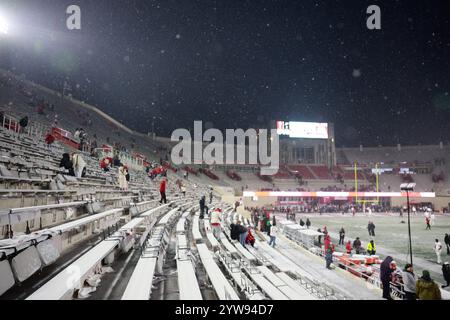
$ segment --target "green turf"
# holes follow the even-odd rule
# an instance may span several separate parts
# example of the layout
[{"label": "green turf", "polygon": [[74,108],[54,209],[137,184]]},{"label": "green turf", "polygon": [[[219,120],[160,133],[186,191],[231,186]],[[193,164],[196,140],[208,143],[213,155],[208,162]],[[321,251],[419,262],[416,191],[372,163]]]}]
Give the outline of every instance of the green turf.
[{"label": "green turf", "polygon": [[[407,217],[373,216],[360,216],[352,217],[347,215],[341,216],[337,214],[336,216],[311,216],[310,219],[314,227],[322,226],[327,226],[328,231],[338,233],[340,228],[344,227],[347,236],[353,238],[360,237],[365,248],[368,241],[372,238],[368,236],[367,226],[368,221],[371,220],[376,224],[375,235],[375,243],[380,246],[395,250],[400,256],[397,258],[406,259],[408,252],[408,240]],[[435,225],[429,230],[425,230],[425,218],[422,216],[411,217],[411,228],[413,255],[430,261],[435,262],[436,258],[433,247],[436,238],[440,240],[443,246],[441,257],[443,261],[450,261],[450,257],[446,252],[444,241],[445,232],[450,234],[450,217],[436,215]],[[332,241],[336,243],[338,239]],[[405,221],[404,225],[400,222]]]}]

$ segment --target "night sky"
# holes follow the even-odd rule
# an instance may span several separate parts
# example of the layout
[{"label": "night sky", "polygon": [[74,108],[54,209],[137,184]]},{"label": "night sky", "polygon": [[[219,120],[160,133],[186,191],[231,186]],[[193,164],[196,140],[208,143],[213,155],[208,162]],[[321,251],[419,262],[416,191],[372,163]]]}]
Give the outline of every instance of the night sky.
[{"label": "night sky", "polygon": [[[267,127],[270,120],[334,122],[337,146],[410,144],[448,142],[450,134],[450,1],[343,1],[193,0],[164,1],[80,0],[0,0],[0,13],[10,20],[10,35],[0,38],[0,67],[9,69],[54,89],[60,89],[65,78],[71,84],[73,97],[97,106],[130,127],[142,132],[151,132],[153,118],[157,134],[169,136],[174,129],[192,127],[195,119],[220,129],[231,128]],[[82,31],[69,31],[66,27],[66,7],[71,4],[80,5],[82,14]],[[372,4],[380,5],[382,30],[367,30],[366,25],[366,8]]]}]

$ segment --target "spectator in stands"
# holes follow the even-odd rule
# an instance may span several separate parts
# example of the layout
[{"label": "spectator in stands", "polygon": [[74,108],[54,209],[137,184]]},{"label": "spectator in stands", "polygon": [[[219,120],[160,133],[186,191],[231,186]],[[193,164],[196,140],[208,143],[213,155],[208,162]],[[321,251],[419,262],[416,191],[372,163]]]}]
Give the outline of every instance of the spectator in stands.
[{"label": "spectator in stands", "polygon": [[413,272],[413,266],[410,264],[406,264],[404,270],[402,274],[403,287],[404,289],[403,290],[405,294],[404,296],[404,300],[416,300],[416,278]]},{"label": "spectator in stands", "polygon": [[217,240],[218,239],[220,238],[221,227],[221,223],[222,219],[221,214],[222,210],[219,208],[217,208],[211,212],[210,218],[210,222],[213,234]]},{"label": "spectator in stands", "polygon": [[28,126],[28,122],[29,122],[28,116],[26,116],[21,119],[20,118],[19,124],[21,128],[21,132],[24,132],[24,129]]},{"label": "spectator in stands", "polygon": [[309,218],[307,218],[306,222],[306,226],[308,230],[311,225],[311,223],[309,219]]},{"label": "spectator in stands", "polygon": [[[322,242],[321,244],[322,236],[323,235],[319,235],[318,238],[318,245],[321,246]],[[322,231],[319,227],[317,231],[317,232],[322,233]]]},{"label": "spectator in stands", "polygon": [[95,148],[96,150],[98,146],[97,141],[95,136],[94,134],[94,138],[91,142],[91,148],[90,153],[93,155],[95,152]]},{"label": "spectator in stands", "polygon": [[127,171],[127,167],[122,164],[121,164],[118,170],[118,183],[121,190],[127,191],[128,189],[128,183],[126,179]]},{"label": "spectator in stands", "polygon": [[230,238],[233,240],[239,240],[238,226],[237,222],[235,225],[235,223],[231,223],[230,226]]},{"label": "spectator in stands", "polygon": [[330,244],[326,250],[325,252],[326,268],[332,270],[331,265],[333,261],[333,257],[334,247],[330,242]]},{"label": "spectator in stands", "polygon": [[274,223],[270,221],[270,217],[267,217],[266,224],[266,231],[268,236],[270,236],[271,227],[273,224]]},{"label": "spectator in stands", "polygon": [[376,253],[376,247],[374,241],[375,240],[370,240],[370,241],[367,246],[367,253],[370,255],[375,255]]},{"label": "spectator in stands", "polygon": [[121,162],[117,153],[114,156],[112,163],[112,166],[115,167],[120,167],[121,163]]},{"label": "spectator in stands", "polygon": [[166,190],[167,178],[165,177],[164,176],[160,184],[160,192],[161,198],[160,202],[161,204],[164,200],[165,205],[167,203],[166,194]]},{"label": "spectator in stands", "polygon": [[339,245],[344,245],[345,233],[345,231],[343,227],[342,227],[339,232]]},{"label": "spectator in stands", "polygon": [[241,221],[238,221],[237,224],[237,231],[239,235],[239,241],[241,244],[241,245],[245,247],[245,242],[247,237],[248,231],[248,229],[244,226],[242,225]]},{"label": "spectator in stands", "polygon": [[444,280],[446,281],[446,285],[442,285],[442,289],[443,288],[450,286],[450,266],[449,262],[445,262],[442,266],[442,271]]},{"label": "spectator in stands", "polygon": [[45,142],[48,148],[50,148],[50,146],[54,143],[55,139],[55,137],[50,133],[52,132],[48,132],[45,137]]},{"label": "spectator in stands", "polygon": [[72,161],[75,174],[76,177],[79,178],[83,177],[85,174],[86,167],[86,163],[83,158],[81,154],[77,153],[73,153],[71,158]]},{"label": "spectator in stands", "polygon": [[76,128],[75,132],[74,132],[73,136],[75,139],[79,139],[80,133],[81,132],[80,128]]},{"label": "spectator in stands", "polygon": [[253,248],[254,247],[255,241],[255,239],[252,233],[250,228],[248,228],[248,232],[246,240],[246,244],[250,244]]},{"label": "spectator in stands", "polygon": [[447,251],[447,255],[450,255],[450,238],[448,234],[446,233],[444,238],[444,242],[446,246]]},{"label": "spectator in stands", "polygon": [[361,241],[359,237],[358,237],[354,240],[353,245],[354,250],[355,248],[355,253],[358,254],[360,254],[362,243],[361,245]]},{"label": "spectator in stands", "polygon": [[270,240],[269,245],[272,245],[270,246],[275,247],[276,243],[276,239],[278,235],[278,227],[276,225],[276,223],[270,226]]},{"label": "spectator in stands", "polygon": [[324,253],[326,253],[328,248],[330,247],[331,243],[331,238],[327,233],[324,237]]},{"label": "spectator in stands", "polygon": [[199,202],[200,210],[200,219],[203,219],[204,217],[205,210],[206,206],[206,197],[204,196],[202,196]]},{"label": "spectator in stands", "polygon": [[64,153],[60,162],[59,168],[63,168],[69,171],[69,175],[71,176],[75,176],[73,165],[70,155],[68,153]]},{"label": "spectator in stands", "polygon": [[347,254],[351,254],[352,250],[352,245],[350,239],[346,244],[346,250]]},{"label": "spectator in stands", "polygon": [[440,264],[442,263],[441,259],[442,245],[438,239],[435,239],[434,251],[435,251],[437,259],[437,263]]},{"label": "spectator in stands", "polygon": [[108,172],[110,170],[111,158],[109,157],[105,157],[107,158],[102,159],[100,163],[100,167],[102,168],[104,172]]},{"label": "spectator in stands", "polygon": [[380,267],[380,279],[382,284],[383,294],[382,298],[389,300],[393,300],[390,294],[390,285],[392,269],[391,268],[391,263],[394,259],[390,256],[387,256],[381,264]]},{"label": "spectator in stands", "polygon": [[[235,203],[235,207],[234,211],[237,212],[237,209],[239,205],[239,201],[236,201]],[[210,196],[211,198],[211,194],[210,192]]]},{"label": "spectator in stands", "polygon": [[439,288],[437,284],[431,279],[430,274],[428,270],[423,270],[422,275],[422,276],[416,283],[416,294],[418,299],[421,300],[441,300],[441,293]]},{"label": "spectator in stands", "polygon": [[129,171],[128,167],[126,166],[125,165],[126,173],[125,177],[128,185],[129,185],[131,177]]}]

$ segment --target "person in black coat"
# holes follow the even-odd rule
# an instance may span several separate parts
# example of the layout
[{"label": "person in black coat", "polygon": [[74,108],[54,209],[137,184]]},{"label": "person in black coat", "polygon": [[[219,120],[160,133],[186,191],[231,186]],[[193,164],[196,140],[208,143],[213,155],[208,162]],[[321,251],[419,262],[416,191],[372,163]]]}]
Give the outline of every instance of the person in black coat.
[{"label": "person in black coat", "polygon": [[202,196],[202,197],[199,202],[200,208],[200,219],[203,219],[204,217],[205,210],[206,206],[205,202],[206,200],[205,196]]},{"label": "person in black coat", "polygon": [[391,268],[391,263],[394,259],[390,256],[387,256],[381,264],[380,267],[380,279],[382,283],[383,289],[383,298],[387,299],[388,300],[392,300],[392,298],[390,294],[390,285],[392,269]]},{"label": "person in black coat", "polygon": [[444,238],[444,242],[446,246],[447,250],[447,255],[450,255],[450,236],[446,233]]},{"label": "person in black coat", "polygon": [[309,229],[310,225],[311,227],[311,222],[310,222],[309,218],[307,218],[306,223],[307,228]]},{"label": "person in black coat", "polygon": [[70,156],[68,153],[64,153],[59,166],[61,168],[63,168],[69,171],[69,175],[74,176],[75,176],[75,174],[72,161],[71,160]]},{"label": "person in black coat", "polygon": [[345,231],[343,227],[342,227],[339,232],[339,245],[344,245],[345,239]]},{"label": "person in black coat", "polygon": [[447,262],[445,262],[442,266],[443,279],[444,278],[446,282],[446,285],[442,285],[442,289],[443,288],[450,286],[450,264]]},{"label": "person in black coat", "polygon": [[22,118],[19,122],[19,123],[22,128],[26,128],[28,124],[28,116],[26,116]]},{"label": "person in black coat", "polygon": [[300,226],[304,227],[303,226],[305,225],[305,223],[301,218],[299,222]]},{"label": "person in black coat", "polygon": [[237,224],[232,223],[230,226],[230,238],[233,240],[239,240],[239,229]]}]

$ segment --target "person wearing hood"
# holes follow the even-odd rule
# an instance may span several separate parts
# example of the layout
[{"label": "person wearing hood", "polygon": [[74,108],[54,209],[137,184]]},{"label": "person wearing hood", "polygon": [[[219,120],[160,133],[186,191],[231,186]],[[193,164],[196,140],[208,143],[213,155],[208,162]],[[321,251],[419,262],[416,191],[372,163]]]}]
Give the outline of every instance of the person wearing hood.
[{"label": "person wearing hood", "polygon": [[64,153],[60,162],[59,168],[63,168],[69,171],[69,175],[71,176],[75,176],[74,170],[73,168],[73,164],[71,160],[70,156],[68,153]]},{"label": "person wearing hood", "polygon": [[444,278],[446,282],[446,285],[442,285],[442,289],[443,288],[450,286],[450,266],[449,262],[445,262],[442,266],[443,279]]},{"label": "person wearing hood", "polygon": [[406,264],[403,273],[402,271],[403,290],[405,294],[404,296],[404,300],[416,300],[416,278],[414,273],[413,272],[413,266],[410,264]]},{"label": "person wearing hood", "polygon": [[393,300],[390,294],[390,287],[391,275],[392,271],[391,266],[393,259],[391,256],[387,256],[383,261],[380,266],[380,279],[382,284],[383,294],[382,298],[389,300]]},{"label": "person wearing hood", "polygon": [[430,274],[428,270],[424,270],[422,273],[422,277],[416,282],[416,294],[419,300],[441,300],[441,294],[439,286],[431,279]]},{"label": "person wearing hood", "polygon": [[86,167],[86,163],[81,154],[77,153],[73,153],[72,156],[72,161],[74,169],[75,175],[77,178],[81,178],[83,176],[83,172],[85,172]]}]

